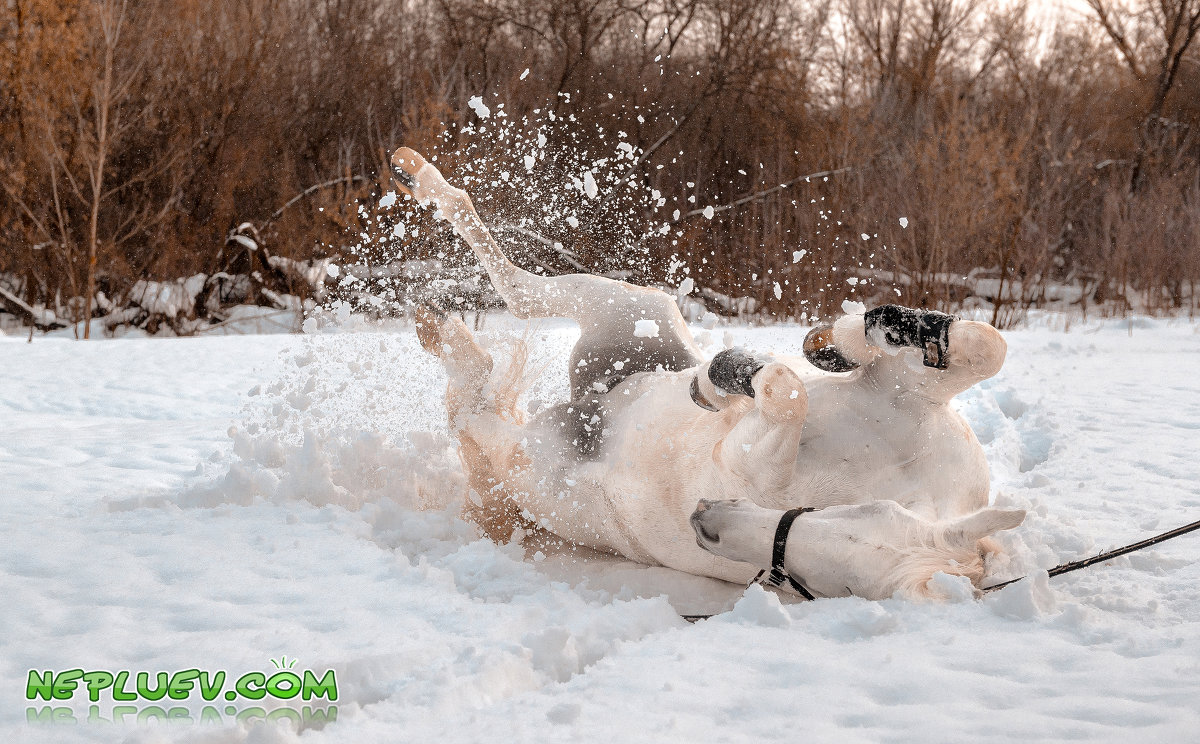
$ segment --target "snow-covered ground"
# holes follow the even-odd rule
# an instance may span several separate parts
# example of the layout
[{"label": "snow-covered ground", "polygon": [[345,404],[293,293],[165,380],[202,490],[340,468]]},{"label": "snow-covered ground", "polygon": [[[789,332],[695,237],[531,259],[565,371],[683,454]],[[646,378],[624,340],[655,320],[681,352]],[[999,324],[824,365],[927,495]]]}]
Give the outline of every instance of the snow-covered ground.
[{"label": "snow-covered ground", "polygon": [[[441,373],[406,330],[315,335],[106,341],[0,338],[0,740],[9,741],[529,741],[1046,741],[1196,741],[1200,720],[1200,536],[1187,536],[1126,559],[1046,582],[1044,575],[979,600],[939,605],[842,599],[793,604],[756,588],[737,603],[740,588],[581,552],[528,558],[520,545],[491,545],[455,516],[465,485],[443,421]],[[995,578],[1049,566],[1200,518],[1200,327],[1179,321],[1116,321],[1069,328],[1049,317],[1032,329],[1012,332],[1006,370],[956,401],[989,453],[995,502],[1030,509],[1025,525],[1000,537],[1013,556]],[[212,703],[218,722],[201,722],[203,701],[157,704],[194,722],[112,724],[113,700],[26,701],[28,670],[267,671],[283,655],[310,670],[335,669],[340,693],[334,723],[233,725],[253,705]],[[563,395],[570,329],[547,323],[530,334],[544,373],[529,395],[549,400]],[[801,328],[731,328],[731,340],[763,350],[798,352]],[[731,608],[718,618],[691,626],[675,614]],[[160,715],[139,701],[144,718]]]}]

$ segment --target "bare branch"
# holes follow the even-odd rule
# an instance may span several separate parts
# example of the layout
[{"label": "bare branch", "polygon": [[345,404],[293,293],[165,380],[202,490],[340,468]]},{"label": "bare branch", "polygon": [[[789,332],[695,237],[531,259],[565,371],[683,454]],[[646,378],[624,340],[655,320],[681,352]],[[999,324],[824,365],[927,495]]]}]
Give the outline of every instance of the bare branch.
[{"label": "bare branch", "polygon": [[729,203],[720,206],[700,208],[681,214],[679,218],[671,220],[666,224],[671,225],[677,224],[688,218],[704,214],[709,210],[714,214],[733,209],[742,205],[763,199],[770,195],[786,189],[801,182],[808,182],[812,179],[826,177],[843,173],[853,170],[852,165],[841,168],[821,171],[797,177],[773,187],[741,197]]}]

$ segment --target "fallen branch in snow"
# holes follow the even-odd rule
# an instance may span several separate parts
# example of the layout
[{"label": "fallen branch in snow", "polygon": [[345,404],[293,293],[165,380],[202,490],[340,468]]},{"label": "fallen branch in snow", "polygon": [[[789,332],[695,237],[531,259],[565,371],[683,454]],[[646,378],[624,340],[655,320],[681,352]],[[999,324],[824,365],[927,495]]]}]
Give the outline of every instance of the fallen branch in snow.
[{"label": "fallen branch in snow", "polygon": [[47,320],[45,312],[40,313],[5,288],[0,287],[0,305],[8,312],[20,318],[31,326],[43,331],[66,327],[68,325],[56,319]]}]

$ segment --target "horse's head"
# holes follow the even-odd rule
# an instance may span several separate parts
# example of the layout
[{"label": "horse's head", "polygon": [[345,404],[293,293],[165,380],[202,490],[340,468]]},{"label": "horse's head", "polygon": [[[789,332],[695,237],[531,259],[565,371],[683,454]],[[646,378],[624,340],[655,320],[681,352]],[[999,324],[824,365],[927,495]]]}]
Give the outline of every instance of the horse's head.
[{"label": "horse's head", "polygon": [[[884,599],[898,592],[909,597],[930,597],[939,594],[929,583],[935,572],[967,576],[977,588],[983,576],[983,550],[979,541],[1000,530],[1014,528],[1024,520],[1025,511],[987,508],[957,519],[930,522],[890,500],[860,505],[834,506],[801,515],[792,525],[784,564],[789,573],[817,596],[858,596],[870,599]],[[690,520],[700,546],[716,555],[764,568],[770,568],[774,536],[782,511],[766,509],[744,499],[725,501],[700,501]]]}]

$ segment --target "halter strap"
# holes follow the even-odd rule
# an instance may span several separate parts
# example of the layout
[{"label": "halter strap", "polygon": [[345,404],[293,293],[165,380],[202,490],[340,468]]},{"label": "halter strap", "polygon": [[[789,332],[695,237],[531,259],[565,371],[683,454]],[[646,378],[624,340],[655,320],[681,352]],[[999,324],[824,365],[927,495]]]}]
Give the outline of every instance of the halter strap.
[{"label": "halter strap", "polygon": [[786,583],[796,592],[807,600],[815,600],[813,594],[798,581],[789,575],[784,567],[784,558],[787,540],[792,526],[797,517],[805,513],[815,511],[811,507],[788,509],[781,517],[776,529],[773,545],[771,567],[769,571],[762,569],[751,583],[756,583],[766,574],[765,582],[776,587],[781,587]]}]

